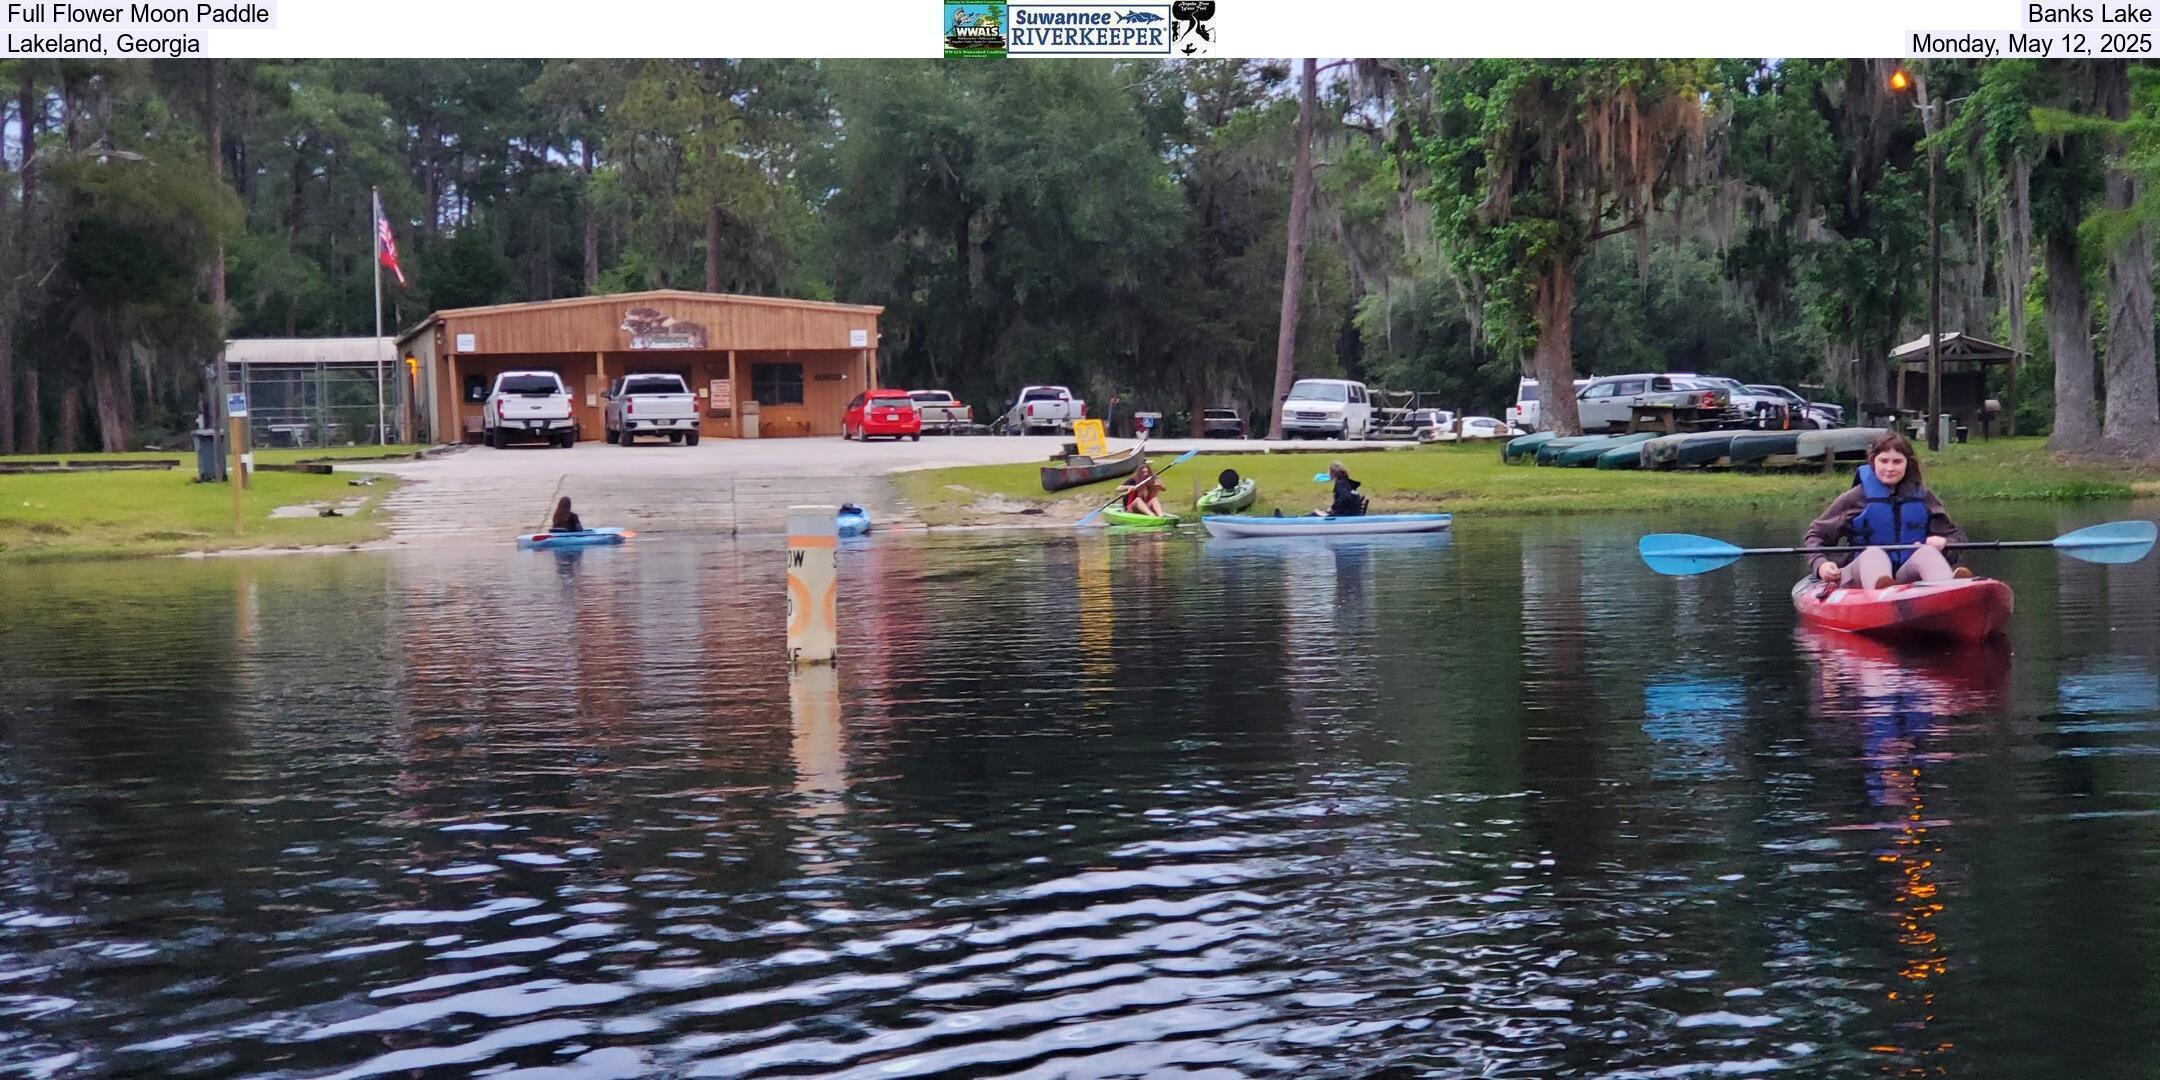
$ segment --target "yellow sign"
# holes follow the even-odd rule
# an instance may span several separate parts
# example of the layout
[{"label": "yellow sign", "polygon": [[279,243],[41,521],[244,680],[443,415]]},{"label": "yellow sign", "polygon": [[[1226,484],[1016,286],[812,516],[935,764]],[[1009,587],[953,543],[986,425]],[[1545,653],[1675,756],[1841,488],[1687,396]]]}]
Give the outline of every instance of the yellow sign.
[{"label": "yellow sign", "polygon": [[1106,456],[1107,450],[1102,422],[1098,419],[1082,419],[1074,422],[1073,429],[1078,452],[1082,456],[1097,458]]}]

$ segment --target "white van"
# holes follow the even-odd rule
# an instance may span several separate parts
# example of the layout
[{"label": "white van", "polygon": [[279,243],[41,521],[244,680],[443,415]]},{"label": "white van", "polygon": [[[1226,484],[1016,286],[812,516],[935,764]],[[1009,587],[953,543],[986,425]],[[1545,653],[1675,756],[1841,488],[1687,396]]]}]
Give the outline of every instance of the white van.
[{"label": "white van", "polygon": [[1282,428],[1285,438],[1313,437],[1366,438],[1372,421],[1372,407],[1368,390],[1362,382],[1336,379],[1299,379],[1292,387],[1282,406]]}]

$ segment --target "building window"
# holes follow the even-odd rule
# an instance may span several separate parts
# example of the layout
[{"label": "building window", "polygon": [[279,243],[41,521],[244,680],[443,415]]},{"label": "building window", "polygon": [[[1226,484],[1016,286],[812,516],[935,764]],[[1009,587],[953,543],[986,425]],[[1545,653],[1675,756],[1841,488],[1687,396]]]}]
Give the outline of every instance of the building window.
[{"label": "building window", "polygon": [[804,404],[803,365],[791,363],[770,364],[758,363],[752,365],[751,378],[752,399],[764,405],[799,405]]}]

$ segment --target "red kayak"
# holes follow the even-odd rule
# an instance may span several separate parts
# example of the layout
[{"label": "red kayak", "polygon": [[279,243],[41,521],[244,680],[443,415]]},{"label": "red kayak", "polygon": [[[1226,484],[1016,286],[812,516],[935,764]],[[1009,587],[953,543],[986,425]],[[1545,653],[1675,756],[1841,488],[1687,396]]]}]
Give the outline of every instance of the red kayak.
[{"label": "red kayak", "polygon": [[1975,577],[1945,581],[1894,585],[1886,589],[1836,588],[1825,594],[1824,583],[1814,578],[1802,579],[1792,590],[1793,603],[1804,625],[1884,638],[1945,638],[1975,642],[2003,632],[2013,609],[2013,592],[2005,583],[1992,579]]}]

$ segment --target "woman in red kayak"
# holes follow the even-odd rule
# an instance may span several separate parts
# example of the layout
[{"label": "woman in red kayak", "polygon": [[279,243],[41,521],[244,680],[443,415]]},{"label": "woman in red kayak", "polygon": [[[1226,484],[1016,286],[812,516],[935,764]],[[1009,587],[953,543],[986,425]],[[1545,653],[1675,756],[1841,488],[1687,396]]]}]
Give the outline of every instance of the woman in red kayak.
[{"label": "woman in red kayak", "polygon": [[[1951,519],[1938,499],[1922,482],[1920,467],[1910,442],[1894,433],[1880,437],[1869,447],[1867,464],[1858,467],[1854,485],[1834,500],[1809,527],[1803,544],[1810,548],[1850,546],[1861,550],[1842,556],[1817,556],[1813,571],[1823,581],[1848,587],[1887,588],[1893,584],[1973,576],[1968,568],[1953,566],[1956,555],[1945,550],[1945,544],[1965,541],[1965,534]],[[1921,544],[1913,549],[1883,550],[1890,545]]]}]

